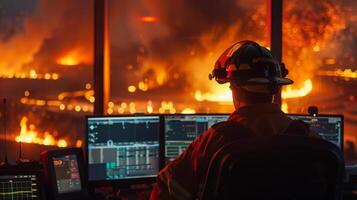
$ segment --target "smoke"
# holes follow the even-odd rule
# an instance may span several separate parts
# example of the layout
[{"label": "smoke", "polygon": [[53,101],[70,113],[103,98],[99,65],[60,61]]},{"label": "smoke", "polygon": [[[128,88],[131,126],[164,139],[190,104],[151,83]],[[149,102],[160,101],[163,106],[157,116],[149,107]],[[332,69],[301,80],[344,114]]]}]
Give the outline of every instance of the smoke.
[{"label": "smoke", "polygon": [[[203,2],[196,0],[175,0],[171,1],[157,0],[143,0],[139,3],[130,3],[126,1],[112,1],[111,5],[112,9],[120,13],[111,23],[113,28],[112,34],[119,35],[122,40],[114,39],[112,41],[114,46],[138,46],[139,59],[136,60],[136,76],[131,76],[131,81],[136,79],[150,79],[164,73],[165,77],[162,84],[157,83],[155,87],[166,86],[170,85],[177,90],[191,91],[195,88],[210,88],[208,81],[208,73],[212,70],[214,62],[222,51],[233,43],[242,40],[249,39],[256,40],[266,46],[266,5],[265,1],[225,1],[211,0]],[[158,18],[158,23],[144,23],[137,19],[145,15],[150,16],[154,16]],[[144,76],[149,72],[154,75],[150,77]],[[116,53],[112,51],[112,55]]]},{"label": "smoke", "polygon": [[[82,7],[88,5],[85,0],[74,1],[66,0],[32,0],[29,5],[34,7],[32,12],[26,12],[26,10],[20,10],[13,14],[12,18],[20,18],[16,22],[18,27],[22,27],[16,32],[8,33],[6,37],[0,43],[0,70],[3,72],[13,72],[23,70],[25,65],[34,68],[41,68],[41,64],[49,64],[53,63],[54,57],[60,54],[59,52],[64,49],[71,49],[73,46],[78,51],[85,51],[85,54],[91,56],[91,48],[86,48],[92,44],[91,37],[92,31],[87,30],[91,27],[87,25],[91,22],[91,18],[87,18],[91,10]],[[11,5],[10,0],[3,0],[2,5]],[[84,16],[82,10],[89,10]],[[44,62],[40,62],[43,58]],[[8,9],[5,6],[4,10]],[[85,20],[87,23],[83,23]]]}]

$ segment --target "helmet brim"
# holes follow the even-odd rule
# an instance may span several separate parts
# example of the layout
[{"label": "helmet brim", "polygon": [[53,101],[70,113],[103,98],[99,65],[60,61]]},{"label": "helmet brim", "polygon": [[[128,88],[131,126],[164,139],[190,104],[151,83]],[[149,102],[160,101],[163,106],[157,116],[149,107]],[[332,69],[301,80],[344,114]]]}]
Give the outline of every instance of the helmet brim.
[{"label": "helmet brim", "polygon": [[292,84],[295,82],[292,80],[287,78],[275,77],[274,76],[273,80],[266,78],[252,78],[247,80],[245,85],[256,84],[262,84],[266,85],[267,84],[271,84],[272,82],[277,84],[278,85],[287,85]]}]

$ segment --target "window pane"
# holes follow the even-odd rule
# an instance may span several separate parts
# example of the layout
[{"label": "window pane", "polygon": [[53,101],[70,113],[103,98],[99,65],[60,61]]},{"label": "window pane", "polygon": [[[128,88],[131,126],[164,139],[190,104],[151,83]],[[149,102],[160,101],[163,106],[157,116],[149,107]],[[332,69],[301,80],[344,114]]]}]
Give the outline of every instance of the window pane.
[{"label": "window pane", "polygon": [[[93,93],[91,89],[93,57],[93,0],[29,0],[25,1],[19,0],[1,0],[0,5],[0,97],[7,98],[8,116],[8,131],[10,140],[42,144],[40,145],[73,146],[80,145],[85,126],[83,116],[91,113],[93,109],[89,100]],[[38,160],[38,153],[34,155]],[[0,109],[3,117],[3,109]]]},{"label": "window pane", "polygon": [[212,71],[215,61],[224,50],[237,41],[248,39],[255,40],[267,46],[266,12],[267,8],[266,1],[261,0],[247,1],[217,1],[211,0],[207,1],[177,0],[172,1],[158,0],[151,1],[145,0],[111,0],[109,13],[111,52],[111,98],[109,114],[130,113],[136,112],[145,113],[163,113],[200,112],[232,112],[233,108],[231,101],[231,96],[228,84],[219,85],[214,81],[208,81],[208,74]]}]

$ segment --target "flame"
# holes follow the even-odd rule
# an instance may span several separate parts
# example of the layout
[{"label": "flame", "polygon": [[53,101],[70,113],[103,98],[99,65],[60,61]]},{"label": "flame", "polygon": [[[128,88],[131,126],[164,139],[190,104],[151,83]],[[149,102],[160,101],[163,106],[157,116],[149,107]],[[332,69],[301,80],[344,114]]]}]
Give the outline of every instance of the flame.
[{"label": "flame", "polygon": [[294,88],[290,85],[286,86],[285,90],[282,91],[281,95],[283,99],[295,98],[302,97],[306,96],[307,95],[311,92],[313,88],[312,82],[309,78],[308,80],[304,81],[303,87],[298,89],[292,89]]},{"label": "flame", "polygon": [[44,145],[56,145],[56,143],[58,147],[66,147],[67,145],[67,141],[63,139],[56,141],[54,137],[50,133],[46,131],[43,135],[43,137],[40,137],[38,133],[35,129],[36,127],[32,124],[28,125],[27,127],[28,119],[26,116],[23,116],[20,122],[20,133],[15,139],[16,142],[31,143],[39,144]]},{"label": "flame", "polygon": [[186,108],[180,113],[185,114],[195,114],[196,112],[194,109],[190,108]]},{"label": "flame", "polygon": [[78,59],[74,56],[72,55],[68,55],[66,56],[61,58],[56,62],[61,65],[72,66],[78,65],[79,63]]},{"label": "flame", "polygon": [[140,19],[139,20],[143,22],[150,23],[157,22],[158,20],[158,18],[154,16],[142,16],[138,18]]},{"label": "flame", "polygon": [[[232,94],[229,88],[224,87],[220,87],[219,85],[213,88],[214,92],[211,92],[203,93],[199,90],[196,90],[194,94],[195,99],[200,102],[202,101],[221,102],[231,102],[232,100]],[[312,82],[309,78],[308,80],[304,81],[303,87],[296,89],[289,85],[283,90],[281,95],[283,99],[296,98],[303,97],[307,95],[311,92],[313,88]]]},{"label": "flame", "polygon": [[70,51],[65,54],[63,54],[56,60],[57,64],[67,66],[73,66],[85,63],[91,63],[92,61],[90,56],[84,53],[86,50],[82,48],[77,48]]},{"label": "flame", "polygon": [[353,71],[351,70],[353,69],[348,69],[340,70],[342,69],[338,69],[336,70],[320,70],[318,73],[318,75],[327,76],[331,76],[347,78],[357,79],[357,70]]}]

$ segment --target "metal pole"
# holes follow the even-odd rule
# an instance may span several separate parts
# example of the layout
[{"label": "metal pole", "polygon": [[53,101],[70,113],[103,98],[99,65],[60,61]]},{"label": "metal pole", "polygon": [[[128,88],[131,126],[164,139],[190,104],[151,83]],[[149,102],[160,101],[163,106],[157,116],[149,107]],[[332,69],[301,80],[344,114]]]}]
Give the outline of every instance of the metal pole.
[{"label": "metal pole", "polygon": [[[271,52],[272,52],[278,62],[281,63],[282,59],[282,27],[283,5],[283,0],[268,0],[268,28],[270,43]],[[281,104],[281,92],[280,90],[277,96],[276,94],[275,102]]]},{"label": "metal pole", "polygon": [[110,94],[110,67],[109,63],[110,59],[108,29],[108,0],[94,0],[94,77],[94,93],[95,91],[94,114],[97,115],[103,115],[107,113],[107,107]]}]

